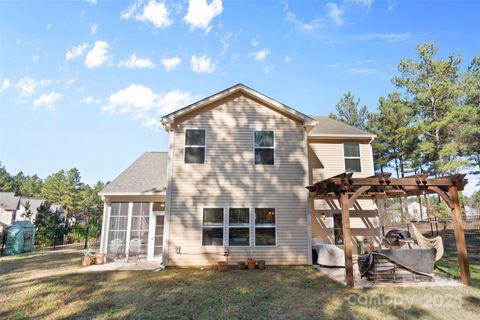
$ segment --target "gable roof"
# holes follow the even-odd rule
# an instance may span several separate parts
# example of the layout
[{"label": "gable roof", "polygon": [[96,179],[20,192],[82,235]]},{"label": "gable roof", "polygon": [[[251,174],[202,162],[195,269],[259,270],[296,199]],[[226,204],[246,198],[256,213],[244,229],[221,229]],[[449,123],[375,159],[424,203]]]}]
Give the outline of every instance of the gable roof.
[{"label": "gable roof", "polygon": [[375,138],[376,135],[360,129],[354,127],[341,122],[330,118],[326,116],[310,116],[313,118],[319,123],[308,132],[308,137],[345,138]]},{"label": "gable roof", "polygon": [[15,196],[15,192],[0,192],[0,207],[5,210],[17,210],[20,201],[20,197],[19,196]]},{"label": "gable roof", "polygon": [[[36,214],[41,204],[47,201],[46,199],[42,199],[26,197],[21,197],[20,202],[20,204],[24,207],[25,207],[27,202],[28,202],[30,206],[29,209],[33,214]],[[52,204],[51,207],[52,210],[56,210],[59,205],[56,205]]]},{"label": "gable roof", "polygon": [[168,152],[145,152],[117,177],[104,188],[99,194],[102,195],[163,195],[166,193],[167,181],[167,170]]},{"label": "gable roof", "polygon": [[290,116],[303,122],[304,127],[311,127],[317,124],[316,120],[294,109],[271,98],[243,84],[240,83],[235,85],[217,93],[206,98],[175,111],[162,117],[161,121],[165,129],[168,131],[172,124],[174,124],[176,119],[189,113],[209,105],[226,97],[230,96],[239,92],[259,100],[268,106],[278,111],[285,113]]}]

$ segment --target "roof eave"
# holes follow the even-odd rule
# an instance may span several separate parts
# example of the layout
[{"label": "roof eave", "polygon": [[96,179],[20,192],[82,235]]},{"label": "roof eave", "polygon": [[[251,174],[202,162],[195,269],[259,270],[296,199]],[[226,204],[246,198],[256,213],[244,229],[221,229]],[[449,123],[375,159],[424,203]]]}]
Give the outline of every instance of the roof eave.
[{"label": "roof eave", "polygon": [[203,107],[220,100],[228,96],[237,92],[243,92],[251,95],[264,102],[270,106],[291,116],[303,122],[304,128],[312,127],[319,123],[314,119],[294,109],[271,98],[257,91],[242,84],[238,84],[226,89],[206,98],[185,107],[161,117],[161,123],[166,131],[170,131],[175,122],[176,119],[185,115],[195,110]]},{"label": "roof eave", "polygon": [[160,192],[99,192],[98,194],[101,196],[166,196],[166,192],[164,191]]},{"label": "roof eave", "polygon": [[360,134],[314,134],[312,135],[308,135],[308,138],[320,138],[339,139],[347,138],[366,139],[373,139],[377,137],[376,135],[372,134],[358,135]]}]

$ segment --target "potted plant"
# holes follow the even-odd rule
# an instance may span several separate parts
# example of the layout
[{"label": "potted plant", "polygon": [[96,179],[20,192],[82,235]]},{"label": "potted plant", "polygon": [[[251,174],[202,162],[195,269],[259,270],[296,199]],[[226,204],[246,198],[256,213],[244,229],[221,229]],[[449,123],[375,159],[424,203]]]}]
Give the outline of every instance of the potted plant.
[{"label": "potted plant", "polygon": [[95,263],[98,264],[104,264],[105,262],[105,254],[103,253],[98,253],[97,252],[96,257]]},{"label": "potted plant", "polygon": [[254,258],[250,258],[250,256],[247,260],[247,265],[249,270],[255,270],[256,266],[256,259]]},{"label": "potted plant", "polygon": [[265,268],[265,260],[258,260],[258,267],[260,270],[264,270]]},{"label": "potted plant", "polygon": [[245,261],[239,261],[238,264],[240,270],[245,270],[247,268],[246,263]]},{"label": "potted plant", "polygon": [[226,261],[218,261],[217,263],[217,267],[218,271],[223,272],[227,271],[228,267],[228,265]]},{"label": "potted plant", "polygon": [[85,249],[87,250],[82,250],[82,266],[86,267],[94,264],[96,259],[94,252],[90,249]]}]

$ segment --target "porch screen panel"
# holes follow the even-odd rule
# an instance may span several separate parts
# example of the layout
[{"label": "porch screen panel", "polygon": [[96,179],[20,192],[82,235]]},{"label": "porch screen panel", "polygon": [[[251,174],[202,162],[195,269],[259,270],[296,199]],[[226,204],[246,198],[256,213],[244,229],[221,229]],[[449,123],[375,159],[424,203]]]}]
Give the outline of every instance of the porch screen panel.
[{"label": "porch screen panel", "polygon": [[127,231],[128,209],[128,203],[113,202],[111,205],[111,211],[109,224],[108,237],[108,247],[107,252],[108,258],[117,258],[125,256],[126,240]]},{"label": "porch screen panel", "polygon": [[143,254],[147,254],[148,239],[149,223],[149,219],[150,203],[133,203],[131,229],[130,236],[129,255]]}]

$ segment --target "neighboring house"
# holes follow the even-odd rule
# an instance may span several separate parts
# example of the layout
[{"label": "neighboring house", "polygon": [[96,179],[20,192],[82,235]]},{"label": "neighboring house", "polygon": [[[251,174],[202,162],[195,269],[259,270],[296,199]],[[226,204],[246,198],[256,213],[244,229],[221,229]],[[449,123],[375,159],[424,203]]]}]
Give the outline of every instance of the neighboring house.
[{"label": "neighboring house", "polygon": [[[35,219],[38,209],[42,203],[48,201],[45,199],[41,199],[28,197],[24,197],[16,196],[14,192],[0,192],[0,234],[4,228],[11,226],[14,222],[18,221],[27,220],[24,215],[26,211],[28,205],[32,215],[28,220],[33,223]],[[63,210],[62,206],[57,204],[51,204],[51,211],[59,210],[61,213]]]},{"label": "neighboring house", "polygon": [[479,213],[477,209],[469,207],[470,206],[466,206],[465,205],[464,210],[466,217],[475,217],[479,215]]},{"label": "neighboring house", "polygon": [[[16,221],[27,220],[25,216],[25,212],[27,212],[27,206],[32,214],[28,220],[34,223],[37,212],[42,203],[46,202],[48,199],[43,199],[27,197],[21,197],[20,202],[19,210],[17,210]],[[63,212],[63,206],[56,204],[50,204],[50,211],[54,212],[57,211]]]},{"label": "neighboring house", "polygon": [[16,196],[14,192],[0,192],[0,232],[2,235],[4,229],[10,226],[14,223],[16,218],[16,214],[19,209],[20,201],[20,197]]},{"label": "neighboring house", "polygon": [[[406,207],[405,213],[410,216],[410,221],[421,221],[428,220],[427,207],[420,203],[416,201],[408,200],[402,200],[407,202],[402,205]],[[387,207],[387,211],[394,216],[392,217],[392,221],[399,222],[401,221],[402,204],[399,202],[395,202],[395,203]]]},{"label": "neighboring house", "polygon": [[[161,260],[165,266],[194,266],[207,265],[223,259],[226,250],[231,262],[243,260],[249,256],[265,260],[270,264],[304,265],[312,263],[312,243],[314,239],[329,243],[342,244],[339,204],[335,201],[309,200],[308,191],[305,187],[313,182],[348,171],[360,177],[373,176],[373,161],[371,145],[374,135],[325,117],[309,116],[278,102],[243,85],[239,84],[163,117],[161,121],[170,138],[168,152],[146,152],[99,193],[105,202],[101,249],[110,258],[139,252],[146,254],[148,260]],[[376,207],[371,200],[359,200],[351,214],[352,235],[360,240],[365,236],[377,237],[379,233]]]}]

